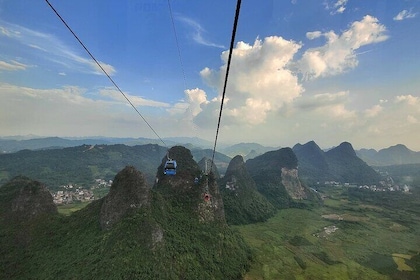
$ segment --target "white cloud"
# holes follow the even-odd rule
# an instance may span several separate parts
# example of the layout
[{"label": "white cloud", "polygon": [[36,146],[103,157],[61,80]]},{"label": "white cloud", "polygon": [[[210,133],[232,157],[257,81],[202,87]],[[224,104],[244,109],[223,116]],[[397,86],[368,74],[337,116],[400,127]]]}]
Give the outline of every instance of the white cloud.
[{"label": "white cloud", "polygon": [[318,38],[322,36],[322,32],[318,31],[313,31],[315,32],[308,32],[306,33],[306,37],[311,40],[314,39]]},{"label": "white cloud", "polygon": [[395,21],[401,21],[406,19],[415,18],[417,15],[417,13],[413,13],[411,8],[408,12],[408,10],[404,10],[398,13],[393,19]]},{"label": "white cloud", "polygon": [[[131,95],[128,93],[124,92],[124,94],[130,101],[135,107],[139,106],[160,107],[158,108],[165,107],[169,107],[168,103],[161,102],[145,99],[141,97],[133,95]],[[131,106],[128,102],[126,98],[117,90],[113,88],[104,88],[99,90],[99,93],[101,96],[108,97],[112,100]]]},{"label": "white cloud", "polygon": [[[361,47],[386,40],[388,37],[386,34],[386,27],[378,22],[378,18],[367,15],[360,21],[353,22],[349,28],[339,35],[332,31],[321,34],[327,39],[327,43],[323,46],[306,50],[297,64],[298,68],[303,75],[305,79],[310,79],[340,74],[341,73],[354,68],[358,65],[358,60],[355,51]],[[308,38],[312,39],[321,36],[318,30],[314,32],[309,32]]]},{"label": "white cloud", "polygon": [[[9,40],[13,40],[24,46],[28,47],[35,52],[43,52],[43,54],[36,53],[32,54],[38,58],[41,57],[72,70],[97,74],[102,74],[101,70],[98,66],[87,54],[84,56],[78,54],[55,36],[51,34],[44,33],[21,26],[5,22],[0,19],[0,35],[6,36]],[[116,72],[115,68],[111,65],[107,63],[99,61],[102,67],[106,70],[109,75],[114,75]],[[81,46],[79,51],[82,51]]]},{"label": "white cloud", "polygon": [[412,115],[408,115],[407,118],[407,122],[411,124],[418,124],[419,122],[419,121],[416,117]]},{"label": "white cloud", "polygon": [[[40,89],[13,85],[0,82],[0,90],[2,98],[0,105],[0,130],[2,135],[21,135],[30,133],[38,135],[84,136],[88,135],[133,136],[155,137],[143,121],[128,104],[116,99],[115,93],[108,89],[92,92],[76,86],[70,86],[58,88]],[[152,116],[148,113],[143,114],[152,126],[162,128],[162,124],[169,121]],[[134,104],[145,106],[158,106],[159,103],[129,96]],[[104,99],[102,94],[111,99]],[[163,102],[162,106],[169,106]],[[138,110],[142,112],[148,110]]]},{"label": "white cloud", "polygon": [[192,29],[192,37],[195,42],[201,45],[219,48],[225,48],[224,46],[213,42],[212,42],[203,36],[206,32],[206,31],[198,22],[190,18],[182,16],[177,16],[176,19],[184,23],[189,27]]},{"label": "white cloud", "polygon": [[366,117],[374,117],[378,115],[379,113],[383,111],[383,107],[382,106],[377,104],[370,108],[366,110],[365,109],[365,113]]},{"label": "white cloud", "polygon": [[20,37],[20,32],[9,28],[4,26],[0,26],[0,34],[7,37],[13,38]]},{"label": "white cloud", "polygon": [[[225,102],[223,112],[223,122],[228,125],[239,124],[257,125],[263,123],[269,114],[281,109],[284,105],[291,102],[302,93],[303,89],[299,84],[297,78],[288,67],[298,49],[302,46],[294,41],[289,41],[277,36],[271,36],[261,40],[257,38],[253,45],[238,41],[233,51]],[[206,100],[207,104],[202,107],[202,111],[197,117],[196,121],[200,121],[200,124],[212,122],[217,115],[219,106],[213,104],[220,104],[221,92],[223,87],[228,56],[228,51],[224,51],[221,56],[223,63],[219,70],[204,68],[200,73],[205,82],[210,86],[218,90],[220,96],[210,101]]]},{"label": "white cloud", "polygon": [[297,99],[294,106],[302,110],[311,110],[318,109],[330,106],[334,106],[342,104],[347,102],[349,94],[348,92],[339,92],[337,93],[326,93],[316,94],[312,96],[311,95],[307,96]]},{"label": "white cloud", "polygon": [[416,108],[420,108],[420,98],[415,96],[409,95],[400,95],[395,97],[395,102],[398,103],[405,103],[412,106],[419,106]]},{"label": "white cloud", "polygon": [[0,71],[3,70],[7,71],[11,71],[26,70],[29,66],[19,62],[12,60],[10,62],[0,61]]},{"label": "white cloud", "polygon": [[329,2],[327,1],[324,2],[325,7],[327,10],[331,10],[330,14],[332,15],[336,14],[340,14],[344,12],[346,9],[346,7],[348,0],[338,0],[336,1]]}]

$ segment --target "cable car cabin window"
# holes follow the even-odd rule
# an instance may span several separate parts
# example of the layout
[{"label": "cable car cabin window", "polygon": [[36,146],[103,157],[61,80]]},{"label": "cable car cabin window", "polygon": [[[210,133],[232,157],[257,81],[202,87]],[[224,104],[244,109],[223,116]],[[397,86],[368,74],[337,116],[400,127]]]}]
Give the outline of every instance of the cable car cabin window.
[{"label": "cable car cabin window", "polygon": [[174,169],[175,167],[173,163],[168,163],[166,166],[167,169]]}]

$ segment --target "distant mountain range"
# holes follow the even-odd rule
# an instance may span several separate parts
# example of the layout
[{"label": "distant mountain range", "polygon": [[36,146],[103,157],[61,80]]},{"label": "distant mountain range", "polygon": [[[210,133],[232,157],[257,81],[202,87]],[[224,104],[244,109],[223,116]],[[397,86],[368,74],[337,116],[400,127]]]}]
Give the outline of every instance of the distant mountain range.
[{"label": "distant mountain range", "polygon": [[368,164],[372,166],[387,166],[392,165],[413,164],[420,163],[420,152],[416,152],[409,149],[404,145],[398,144],[399,145],[392,146],[388,148],[377,151],[373,149],[363,149],[356,151],[357,155]]},{"label": "distant mountain range", "polygon": [[[0,153],[11,153],[26,149],[33,150],[50,149],[72,147],[83,145],[103,145],[122,144],[130,146],[152,144],[157,144],[162,146],[164,144],[159,139],[141,138],[115,138],[103,137],[81,138],[68,138],[52,137],[27,139],[22,137],[5,137],[0,139]],[[168,147],[178,145],[182,145],[190,148],[211,148],[213,143],[196,137],[171,137],[162,139]]]},{"label": "distant mountain range", "polygon": [[[162,141],[158,139],[144,138],[122,138],[100,137],[79,138],[75,137],[68,138],[52,137],[39,137],[32,135],[27,136],[18,136],[0,137],[0,153],[13,153],[24,149],[33,150],[54,149],[59,148],[74,147],[82,145],[104,145],[123,144],[129,146],[152,144],[163,145]],[[416,152],[409,149],[404,145],[399,144],[394,146],[377,151],[373,149],[361,149],[355,151],[357,156],[371,166],[382,166],[420,163],[420,152]],[[267,152],[279,149],[281,147],[276,147],[264,146],[257,143],[241,143],[232,145],[219,145],[217,151],[231,158],[241,154],[245,161],[254,158]],[[196,137],[170,137],[162,139],[168,148],[177,145],[181,145],[191,150],[206,149],[213,149],[213,143],[209,141]],[[316,157],[319,152],[316,148],[310,153]],[[225,164],[224,170],[227,170],[228,160]],[[322,166],[322,158],[318,158]],[[299,150],[299,144],[294,146]]]},{"label": "distant mountain range", "polygon": [[268,147],[255,143],[240,143],[220,149],[219,149],[221,153],[223,153],[233,158],[234,157],[238,155],[242,156],[244,158],[245,162],[246,160],[254,158],[267,152],[279,149],[279,147]]}]

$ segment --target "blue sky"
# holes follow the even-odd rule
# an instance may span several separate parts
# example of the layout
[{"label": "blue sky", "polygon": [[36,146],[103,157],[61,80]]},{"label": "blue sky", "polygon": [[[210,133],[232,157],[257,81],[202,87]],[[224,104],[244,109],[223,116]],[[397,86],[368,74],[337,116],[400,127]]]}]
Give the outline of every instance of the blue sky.
[{"label": "blue sky", "polygon": [[[288,146],[313,140],[325,149],[345,141],[351,142],[355,148],[383,148],[400,143],[420,152],[420,50],[420,0],[386,1],[325,0],[249,1],[242,2],[219,138],[224,143],[255,142],[267,145]],[[68,1],[50,0],[51,3],[161,137],[184,136],[198,137],[212,141],[215,135],[220,98],[231,35],[236,2],[223,0],[205,1],[170,0],[176,37],[167,0],[98,1]],[[70,136],[156,137],[114,87],[44,1],[0,0],[0,137],[13,135]]]}]

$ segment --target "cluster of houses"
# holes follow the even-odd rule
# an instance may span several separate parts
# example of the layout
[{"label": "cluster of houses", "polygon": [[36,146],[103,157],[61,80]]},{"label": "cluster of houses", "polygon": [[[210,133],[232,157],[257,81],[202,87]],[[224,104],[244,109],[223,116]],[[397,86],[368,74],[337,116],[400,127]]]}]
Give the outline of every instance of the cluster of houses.
[{"label": "cluster of houses", "polygon": [[62,189],[55,192],[51,192],[53,199],[54,203],[58,205],[65,204],[70,204],[76,202],[83,202],[95,200],[94,191],[92,190],[102,188],[109,188],[112,184],[112,180],[106,181],[102,179],[95,179],[95,183],[90,189],[86,189],[72,184],[65,185],[60,187]]},{"label": "cluster of houses", "polygon": [[328,238],[328,236],[338,230],[339,228],[334,225],[330,225],[332,226],[327,226],[323,228],[323,232],[322,230],[321,232],[312,234],[314,236],[320,238]]},{"label": "cluster of houses", "polygon": [[380,182],[380,186],[374,185],[358,185],[349,183],[345,183],[343,184],[339,182],[333,181],[327,181],[326,180],[325,185],[334,186],[338,186],[353,187],[361,189],[365,189],[373,191],[383,191],[381,192],[390,191],[392,192],[397,191],[406,192],[406,193],[410,192],[410,186],[409,186],[405,184],[402,186],[387,183],[383,182]]}]

